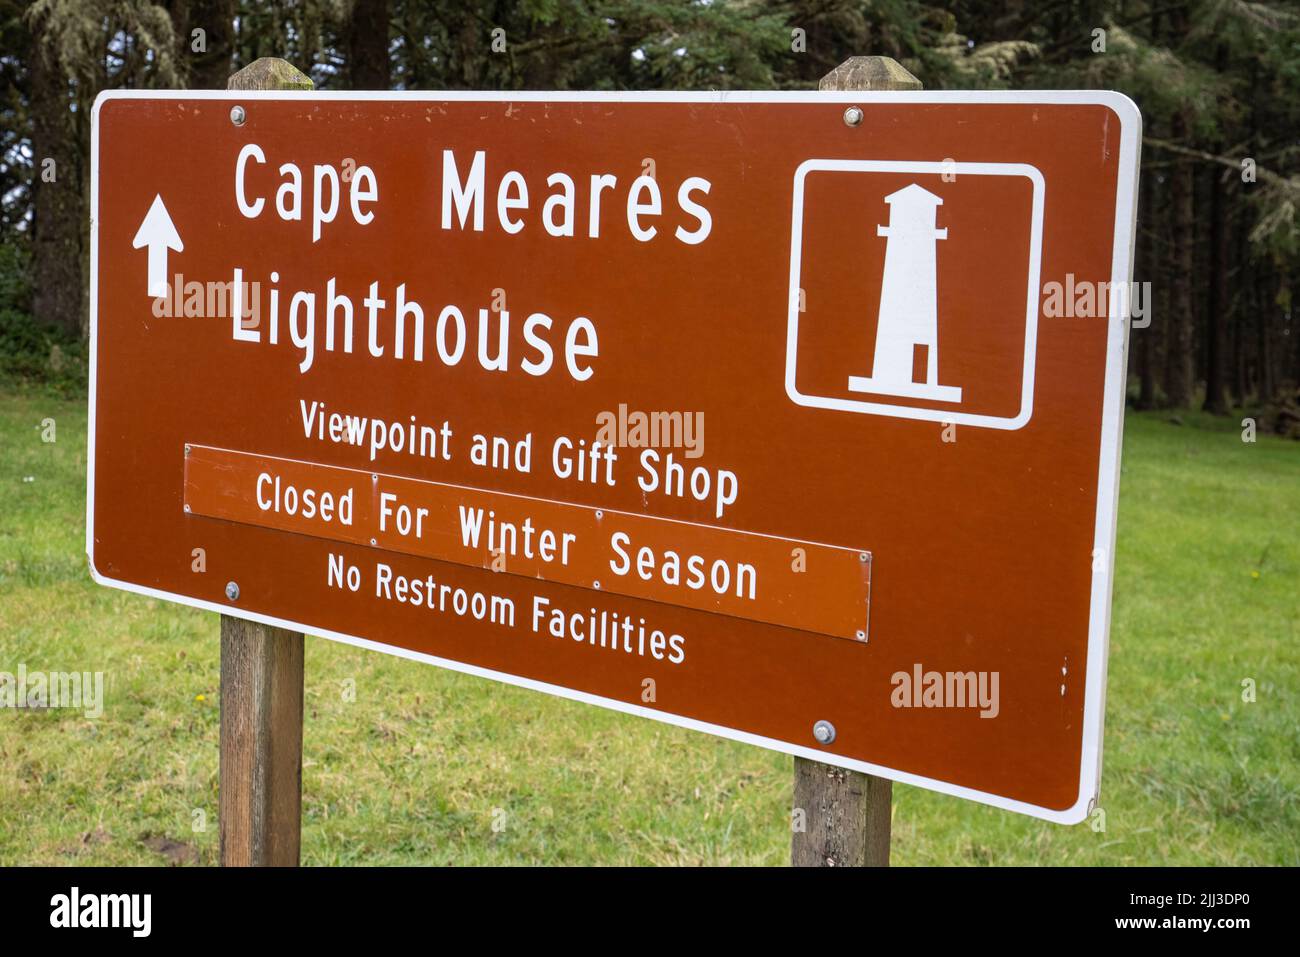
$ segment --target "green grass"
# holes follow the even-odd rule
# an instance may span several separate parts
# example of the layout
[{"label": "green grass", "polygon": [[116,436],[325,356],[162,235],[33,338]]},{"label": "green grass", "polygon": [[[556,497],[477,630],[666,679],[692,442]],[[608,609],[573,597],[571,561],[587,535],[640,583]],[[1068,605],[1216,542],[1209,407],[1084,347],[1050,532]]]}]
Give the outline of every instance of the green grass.
[{"label": "green grass", "polygon": [[[1267,437],[1245,444],[1234,422],[1187,415],[1180,427],[1159,416],[1129,415],[1126,435],[1102,793],[1106,830],[1054,825],[901,785],[894,788],[894,861],[898,864],[1297,864],[1300,856],[1300,445]],[[313,638],[307,648],[303,859],[309,864],[492,863],[780,864],[788,860],[791,760],[786,756]],[[97,721],[69,711],[0,711],[0,864],[215,862],[217,849],[218,636],[216,616],[93,585],[84,563],[85,408],[81,401],[0,392],[0,669],[104,671],[108,708]],[[43,443],[39,424],[49,416],[57,423],[57,442]],[[1242,681],[1255,681],[1257,702],[1242,702]],[[356,701],[344,700],[347,680],[355,681]]]}]

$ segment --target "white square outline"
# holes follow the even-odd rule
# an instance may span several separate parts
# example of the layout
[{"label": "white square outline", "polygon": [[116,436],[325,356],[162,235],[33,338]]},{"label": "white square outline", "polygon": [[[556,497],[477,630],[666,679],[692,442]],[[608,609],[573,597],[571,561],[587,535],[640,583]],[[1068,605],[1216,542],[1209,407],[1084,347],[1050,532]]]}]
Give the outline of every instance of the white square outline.
[{"label": "white square outline", "polygon": [[[1032,413],[1038,315],[1045,182],[1041,172],[1030,164],[1008,163],[972,163],[812,159],[799,164],[794,175],[792,217],[785,387],[790,400],[802,406],[927,421],[1008,430],[1019,430],[1030,420]],[[805,394],[796,387],[803,221],[804,183],[809,172],[889,172],[935,174],[1025,176],[1033,185],[1030,245],[1027,284],[1025,339],[1020,410],[1016,416],[1007,417]]]}]

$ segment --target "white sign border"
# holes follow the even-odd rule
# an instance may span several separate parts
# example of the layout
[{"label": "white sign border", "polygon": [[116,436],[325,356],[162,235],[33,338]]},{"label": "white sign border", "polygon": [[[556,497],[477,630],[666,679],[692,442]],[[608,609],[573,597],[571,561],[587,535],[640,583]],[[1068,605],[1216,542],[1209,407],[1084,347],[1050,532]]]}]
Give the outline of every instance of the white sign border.
[{"label": "white sign border", "polygon": [[778,92],[726,91],[703,93],[659,92],[595,93],[526,91],[522,92],[251,91],[115,90],[100,92],[92,108],[91,191],[90,345],[87,458],[87,555],[92,578],[101,585],[313,635],[646,718],[894,780],[1057,823],[1072,824],[1085,820],[1096,799],[1100,780],[1105,697],[1129,324],[1114,296],[1110,301],[1094,545],[1092,578],[1079,787],[1075,803],[1065,810],[1043,807],[978,790],[642,706],[384,644],[363,638],[109,578],[94,566],[95,405],[98,374],[99,121],[102,105],[117,99],[207,99],[241,103],[269,100],[335,101],[677,103],[720,105],[733,103],[882,104],[944,104],[1101,105],[1113,111],[1120,125],[1115,231],[1112,254],[1112,284],[1127,287],[1132,275],[1142,121],[1136,105],[1125,95],[1109,91]]}]

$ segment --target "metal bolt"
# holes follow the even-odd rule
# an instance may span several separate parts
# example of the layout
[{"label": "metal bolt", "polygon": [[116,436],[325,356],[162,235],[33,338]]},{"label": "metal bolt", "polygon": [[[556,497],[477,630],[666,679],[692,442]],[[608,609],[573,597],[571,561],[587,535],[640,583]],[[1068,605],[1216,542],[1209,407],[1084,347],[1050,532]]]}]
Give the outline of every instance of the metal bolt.
[{"label": "metal bolt", "polygon": [[859,554],[859,560],[864,563],[868,561],[869,557],[867,553],[863,552]]},{"label": "metal bolt", "polygon": [[836,736],[836,730],[834,726],[831,722],[824,720],[818,720],[813,727],[813,735],[817,742],[823,745],[828,745],[834,741]]},{"label": "metal bolt", "polygon": [[187,444],[184,447],[184,455],[189,456],[191,452],[191,446]]},{"label": "metal bolt", "polygon": [[601,589],[601,585],[599,581],[598,580],[593,582],[593,588],[597,590]]},{"label": "metal bolt", "polygon": [[843,118],[846,125],[852,127],[856,127],[861,124],[864,118],[863,111],[859,108],[855,106],[848,108],[844,111]]},{"label": "metal bolt", "polygon": [[242,106],[236,105],[231,108],[230,117],[233,124],[237,126],[242,126],[246,119],[246,113]]},{"label": "metal bolt", "polygon": [[597,520],[603,519],[603,511],[599,509],[595,510],[595,516]]},{"label": "metal bolt", "polygon": [[864,641],[866,638],[866,634],[865,630],[860,629],[856,631],[856,636],[857,640]]},{"label": "metal bolt", "polygon": [[189,504],[185,504],[184,507],[184,512],[187,514],[191,513],[191,507]]},{"label": "metal bolt", "polygon": [[377,541],[374,537],[370,539],[370,543],[373,547],[377,545]]},{"label": "metal bolt", "polygon": [[240,593],[240,589],[236,582],[230,580],[225,587],[225,594],[228,600],[233,602],[238,600]]}]

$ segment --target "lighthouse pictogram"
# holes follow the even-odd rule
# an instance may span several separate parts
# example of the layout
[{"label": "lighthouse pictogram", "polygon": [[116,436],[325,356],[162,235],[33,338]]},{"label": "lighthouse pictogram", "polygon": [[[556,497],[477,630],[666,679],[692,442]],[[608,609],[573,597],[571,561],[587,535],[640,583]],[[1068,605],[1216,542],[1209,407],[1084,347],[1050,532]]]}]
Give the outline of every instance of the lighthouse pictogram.
[{"label": "lighthouse pictogram", "polygon": [[[936,253],[938,240],[947,238],[947,228],[936,228],[936,210],[944,200],[914,183],[884,197],[890,208],[889,225],[877,225],[877,234],[887,238],[874,356],[870,376],[849,376],[848,387],[851,391],[956,403],[961,401],[962,388],[938,384],[937,287]],[[918,364],[924,371],[914,376]]]}]

